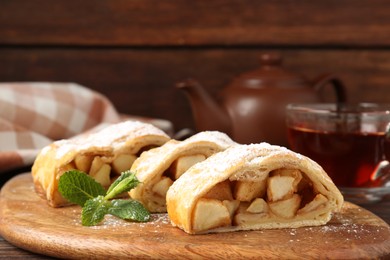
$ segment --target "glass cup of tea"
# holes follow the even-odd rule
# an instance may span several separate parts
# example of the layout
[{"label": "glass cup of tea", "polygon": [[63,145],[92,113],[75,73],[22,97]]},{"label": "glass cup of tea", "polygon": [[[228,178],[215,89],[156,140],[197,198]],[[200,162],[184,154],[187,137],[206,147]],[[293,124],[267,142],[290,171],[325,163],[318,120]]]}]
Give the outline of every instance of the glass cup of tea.
[{"label": "glass cup of tea", "polygon": [[345,199],[359,204],[378,201],[390,193],[390,104],[359,103],[354,105],[338,104],[289,104],[286,109],[286,118],[288,141],[291,149],[312,159],[321,165],[344,195]]}]

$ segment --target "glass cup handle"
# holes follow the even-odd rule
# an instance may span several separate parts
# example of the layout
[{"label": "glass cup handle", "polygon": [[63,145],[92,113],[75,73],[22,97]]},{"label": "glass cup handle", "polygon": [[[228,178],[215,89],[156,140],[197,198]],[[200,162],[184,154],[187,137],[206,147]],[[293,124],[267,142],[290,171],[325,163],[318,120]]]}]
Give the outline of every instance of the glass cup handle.
[{"label": "glass cup handle", "polygon": [[374,187],[390,187],[390,164],[388,160],[384,160],[379,163],[371,176],[371,185],[372,183]]},{"label": "glass cup handle", "polygon": [[[384,158],[384,160],[379,163],[371,177],[373,183],[374,181],[376,187],[390,187],[390,161],[389,163],[390,158]],[[384,149],[390,149],[390,123],[388,123],[386,127],[386,130],[384,144]],[[388,148],[385,146],[389,146]]]}]

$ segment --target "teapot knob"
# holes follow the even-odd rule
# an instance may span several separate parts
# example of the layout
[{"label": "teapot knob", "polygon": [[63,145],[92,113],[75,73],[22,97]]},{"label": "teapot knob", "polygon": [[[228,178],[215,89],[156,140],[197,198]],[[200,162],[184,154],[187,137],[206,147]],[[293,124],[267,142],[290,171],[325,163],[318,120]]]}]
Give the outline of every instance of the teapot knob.
[{"label": "teapot knob", "polygon": [[280,66],[282,63],[282,58],[280,54],[274,53],[265,53],[267,54],[262,54],[260,57],[260,62],[262,66]]}]

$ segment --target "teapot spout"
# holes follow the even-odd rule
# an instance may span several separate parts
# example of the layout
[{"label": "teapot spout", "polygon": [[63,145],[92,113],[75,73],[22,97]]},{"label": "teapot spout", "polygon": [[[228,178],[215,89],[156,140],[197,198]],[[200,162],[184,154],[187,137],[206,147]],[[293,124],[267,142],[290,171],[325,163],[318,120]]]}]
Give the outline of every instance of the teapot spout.
[{"label": "teapot spout", "polygon": [[181,82],[176,85],[177,88],[183,90],[186,94],[190,101],[197,131],[216,130],[223,132],[229,135],[231,132],[231,121],[226,111],[218,105],[216,101],[208,94],[198,81],[192,79],[188,79]]}]

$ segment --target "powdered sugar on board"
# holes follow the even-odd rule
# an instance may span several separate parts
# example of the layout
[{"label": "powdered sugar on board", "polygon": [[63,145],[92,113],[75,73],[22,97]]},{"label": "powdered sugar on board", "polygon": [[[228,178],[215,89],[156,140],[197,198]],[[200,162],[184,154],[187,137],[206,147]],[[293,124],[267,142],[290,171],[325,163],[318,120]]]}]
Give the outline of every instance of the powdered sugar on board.
[{"label": "powdered sugar on board", "polygon": [[350,204],[344,204],[342,211],[334,214],[331,220],[328,224],[322,226],[287,229],[283,230],[289,238],[288,242],[292,243],[299,242],[309,242],[320,235],[322,238],[321,242],[324,246],[333,244],[335,239],[344,241],[346,243],[353,241],[356,242],[366,242],[368,237],[373,243],[383,240],[383,234],[390,229],[387,225],[375,225],[370,218],[365,219],[368,221],[361,221],[361,216],[364,216],[367,211],[361,208],[353,208],[353,210],[360,212],[355,216],[359,216],[359,221],[356,221],[352,215],[344,213],[351,208]]},{"label": "powdered sugar on board", "polygon": [[[87,227],[96,230],[115,230],[119,232],[124,230],[124,228],[128,227],[140,229],[137,231],[142,232],[143,227],[148,229],[155,228],[155,232],[159,232],[159,228],[163,225],[171,225],[167,214],[163,213],[161,214],[151,214],[151,219],[147,222],[137,222],[127,221],[114,216],[109,214],[107,214],[102,222],[95,226]],[[74,218],[73,223],[77,226],[81,226],[81,216]],[[80,212],[76,210],[74,213]]]},{"label": "powdered sugar on board", "polygon": [[[273,229],[269,230],[248,231],[234,232],[236,234],[242,234],[243,237],[247,237],[251,232],[259,233],[263,236],[275,232],[282,232],[289,243],[302,242],[309,242],[316,238],[320,234],[322,238],[322,243],[326,244],[330,244],[334,242],[335,237],[346,242],[352,241],[367,240],[367,236],[374,242],[383,238],[382,235],[384,231],[388,230],[388,226],[371,225],[369,220],[367,223],[356,223],[356,221],[348,215],[343,214],[343,211],[338,213],[335,213],[332,219],[327,225],[319,226],[296,228],[289,228],[277,230]],[[129,234],[133,234],[141,232],[145,229],[151,230],[155,233],[161,232],[168,227],[175,228],[171,226],[168,214],[164,213],[158,214],[151,214],[151,218],[149,222],[140,223],[123,220],[109,214],[106,215],[104,220],[99,224],[95,226],[87,227],[93,230],[108,230],[116,232],[126,232]],[[73,224],[77,226],[81,226],[80,210],[73,210],[74,219]],[[362,209],[357,207],[356,211],[365,211]],[[348,205],[342,210],[344,211],[348,209]],[[218,234],[209,234],[213,236],[218,236]]]}]

